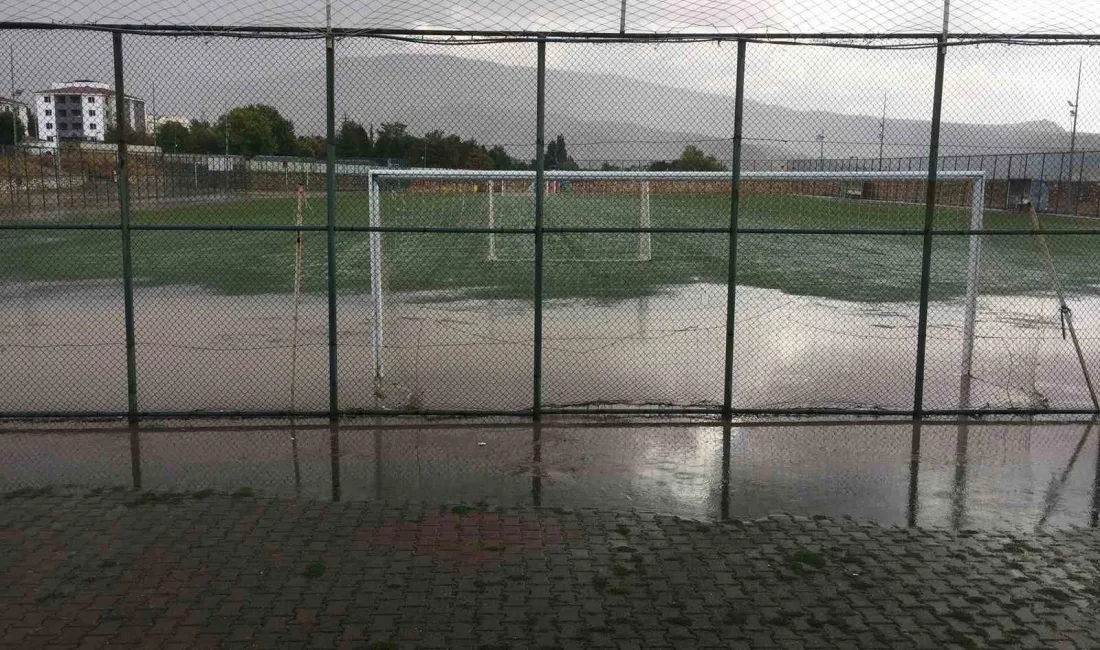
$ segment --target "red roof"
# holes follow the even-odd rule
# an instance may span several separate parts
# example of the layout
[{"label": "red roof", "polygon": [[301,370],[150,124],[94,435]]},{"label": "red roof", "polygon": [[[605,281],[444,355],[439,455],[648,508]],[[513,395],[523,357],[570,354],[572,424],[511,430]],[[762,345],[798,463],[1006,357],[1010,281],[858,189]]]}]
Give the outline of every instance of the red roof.
[{"label": "red roof", "polygon": [[48,89],[38,91],[38,94],[51,94],[56,95],[60,94],[79,95],[102,95],[111,96],[115,94],[113,90],[87,86],[67,86],[67,87]]}]

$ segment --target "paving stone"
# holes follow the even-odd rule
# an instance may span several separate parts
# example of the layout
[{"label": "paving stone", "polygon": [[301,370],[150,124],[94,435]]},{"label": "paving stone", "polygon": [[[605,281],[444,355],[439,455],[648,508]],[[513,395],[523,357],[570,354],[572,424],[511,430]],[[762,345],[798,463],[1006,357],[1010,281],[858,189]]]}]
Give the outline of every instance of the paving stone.
[{"label": "paving stone", "polygon": [[906,649],[981,646],[1012,648],[1100,648],[1096,585],[1100,583],[1100,531],[1083,529],[1037,534],[888,528],[853,520],[775,516],[753,521],[714,523],[641,513],[501,507],[456,514],[447,507],[212,497],[141,505],[126,493],[85,498],[77,493],[0,500],[0,648],[203,647],[356,648],[383,641],[411,648],[674,648]]}]

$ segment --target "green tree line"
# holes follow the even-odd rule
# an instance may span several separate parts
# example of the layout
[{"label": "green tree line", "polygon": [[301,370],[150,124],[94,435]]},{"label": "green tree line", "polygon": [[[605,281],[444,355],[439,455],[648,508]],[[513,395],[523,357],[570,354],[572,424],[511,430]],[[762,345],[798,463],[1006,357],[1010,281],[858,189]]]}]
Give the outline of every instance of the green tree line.
[{"label": "green tree line", "polygon": [[[131,141],[138,144],[156,144],[168,153],[256,156],[282,156],[321,159],[325,157],[325,139],[319,135],[296,135],[293,122],[281,115],[277,109],[269,105],[253,104],[234,108],[214,121],[194,120],[187,124],[171,121],[157,125],[156,134],[132,133]],[[500,145],[491,146],[433,129],[421,136],[410,133],[406,124],[398,122],[384,122],[378,128],[345,118],[336,133],[336,156],[341,159],[396,159],[418,167],[473,169],[531,169],[535,162],[515,159]],[[723,163],[692,145],[687,145],[676,160],[651,162],[643,168],[653,171],[717,171],[727,169]],[[544,152],[546,169],[576,170],[580,167],[569,154],[565,136],[559,134],[547,144]],[[110,126],[106,134],[107,141],[117,141],[117,132]],[[0,118],[0,143],[3,137],[3,122]],[[616,169],[606,163],[602,169]]]},{"label": "green tree line", "polygon": [[[187,125],[172,121],[158,125],[155,141],[165,152],[199,154],[228,154],[247,156],[285,156],[321,159],[325,157],[325,139],[319,135],[296,135],[293,123],[271,106],[255,104],[232,109],[213,122],[194,120]],[[489,146],[435,129],[419,137],[409,133],[406,124],[395,122],[384,123],[376,130],[353,120],[344,119],[340,125],[336,137],[336,156],[342,159],[400,159],[417,166],[477,169],[523,169],[525,164],[512,158],[501,146]]]}]

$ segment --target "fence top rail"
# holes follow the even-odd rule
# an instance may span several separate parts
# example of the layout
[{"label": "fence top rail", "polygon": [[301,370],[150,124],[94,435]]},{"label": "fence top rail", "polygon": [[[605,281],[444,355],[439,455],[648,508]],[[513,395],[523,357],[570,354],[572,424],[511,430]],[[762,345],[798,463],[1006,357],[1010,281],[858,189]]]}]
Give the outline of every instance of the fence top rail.
[{"label": "fence top rail", "polygon": [[[739,176],[744,180],[819,180],[823,181],[844,180],[925,180],[929,176],[927,171],[742,171]],[[548,170],[544,172],[545,180],[731,180],[731,171],[712,172],[698,171],[576,171]],[[532,170],[486,170],[407,168],[403,169],[376,169],[371,172],[372,177],[385,177],[403,179],[442,179],[457,180],[512,179],[533,180],[536,173]],[[937,171],[937,178],[953,180],[972,180],[986,177],[983,170]]]}]

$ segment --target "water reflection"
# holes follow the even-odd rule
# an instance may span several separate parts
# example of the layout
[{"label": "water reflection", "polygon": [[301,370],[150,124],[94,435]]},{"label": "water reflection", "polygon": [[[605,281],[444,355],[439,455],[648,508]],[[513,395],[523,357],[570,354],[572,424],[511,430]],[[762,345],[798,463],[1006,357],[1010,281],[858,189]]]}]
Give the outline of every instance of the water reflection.
[{"label": "water reflection", "polygon": [[65,430],[54,424],[4,424],[0,431],[0,491],[36,485],[124,486],[139,490],[237,490],[247,485],[257,494],[322,499],[640,509],[701,518],[751,518],[779,512],[804,515],[855,516],[893,525],[1031,529],[1097,524],[1100,517],[1100,447],[1095,422],[890,422],[870,421],[707,424],[659,421],[630,425],[612,419],[585,423],[550,419],[540,423],[501,421],[438,423],[362,420],[331,425],[326,421],[146,424],[138,428],[103,425]]}]

